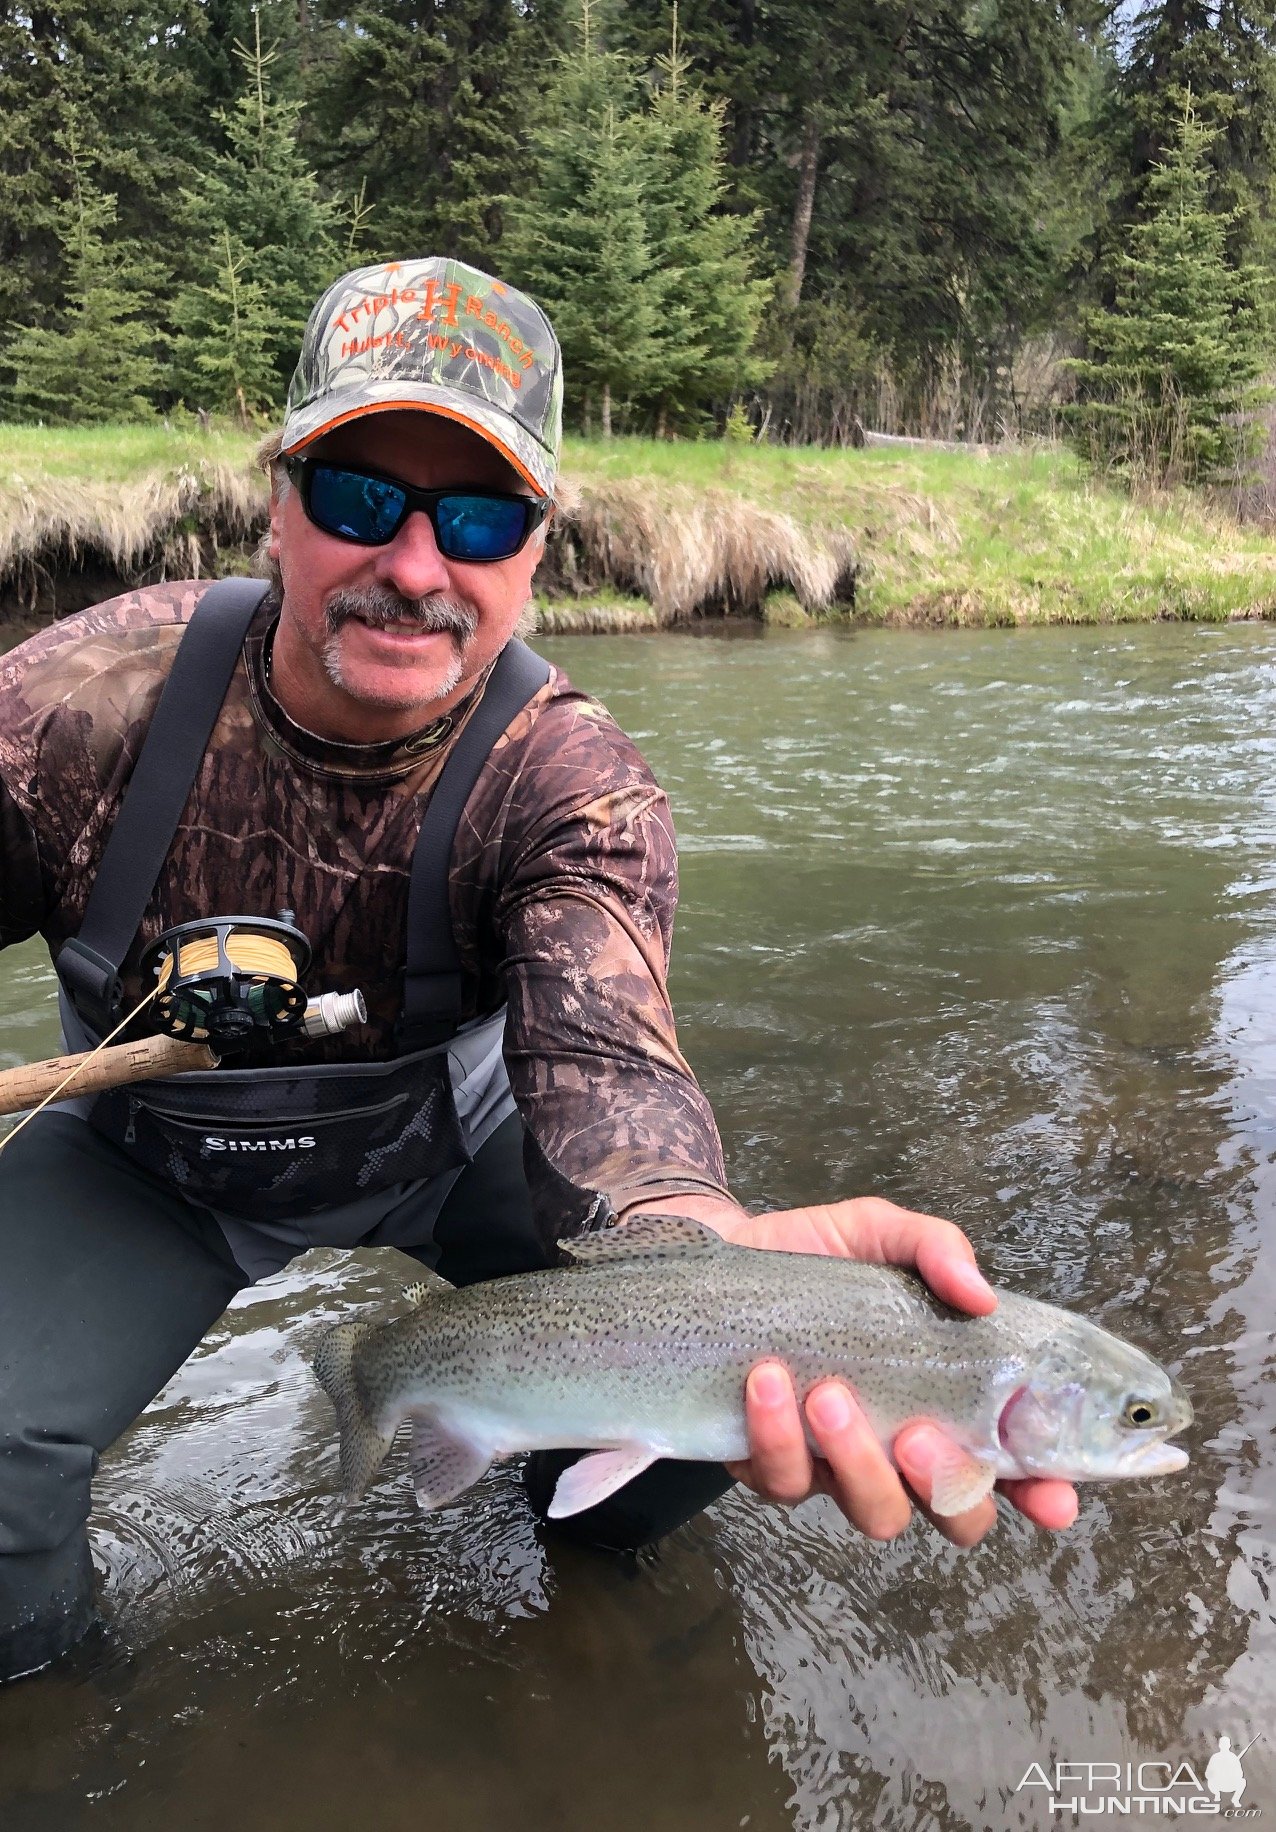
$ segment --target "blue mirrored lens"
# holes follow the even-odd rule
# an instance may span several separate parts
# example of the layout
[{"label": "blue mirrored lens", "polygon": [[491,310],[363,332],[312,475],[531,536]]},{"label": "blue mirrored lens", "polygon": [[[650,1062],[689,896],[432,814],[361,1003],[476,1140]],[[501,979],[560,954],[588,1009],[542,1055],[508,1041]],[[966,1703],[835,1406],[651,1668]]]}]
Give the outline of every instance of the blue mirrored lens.
[{"label": "blue mirrored lens", "polygon": [[507,557],[518,550],[527,526],[527,507],[520,498],[503,499],[457,494],[441,496],[437,506],[437,530],[440,549],[448,557],[463,560],[487,560]]},{"label": "blue mirrored lens", "polygon": [[391,482],[328,466],[316,465],[311,473],[309,498],[312,517],[327,531],[349,539],[367,543],[384,543],[392,537],[402,517],[406,499],[403,491]]}]

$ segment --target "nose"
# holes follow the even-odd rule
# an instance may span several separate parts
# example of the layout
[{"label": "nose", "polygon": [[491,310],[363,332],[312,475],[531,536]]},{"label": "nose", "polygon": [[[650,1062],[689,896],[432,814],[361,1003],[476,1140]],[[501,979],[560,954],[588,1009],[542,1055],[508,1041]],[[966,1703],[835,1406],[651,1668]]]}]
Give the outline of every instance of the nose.
[{"label": "nose", "polygon": [[375,571],[378,581],[396,590],[404,597],[417,598],[449,590],[450,578],[446,561],[439,551],[429,518],[422,510],[412,511],[394,538],[378,553]]}]

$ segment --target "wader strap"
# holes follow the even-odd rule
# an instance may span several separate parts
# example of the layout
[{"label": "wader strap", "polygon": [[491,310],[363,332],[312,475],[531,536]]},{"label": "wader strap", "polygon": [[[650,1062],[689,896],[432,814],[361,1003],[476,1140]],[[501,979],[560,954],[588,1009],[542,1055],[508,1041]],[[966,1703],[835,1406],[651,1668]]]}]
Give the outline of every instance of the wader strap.
[{"label": "wader strap", "polygon": [[407,958],[403,1009],[399,1023],[398,1046],[405,1051],[425,1048],[455,1034],[462,1008],[462,966],[452,930],[449,893],[450,865],[454,839],[464,806],[494,744],[519,712],[550,677],[550,665],[519,640],[511,640],[498,657],[482,697],[451,752],[431,796],[418,835],[412,866],[407,919]]},{"label": "wader strap", "polygon": [[101,1035],[119,1018],[122,998],[119,969],[138,931],[211,736],[251,622],[269,586],[260,580],[228,579],[213,584],[200,599],[188,623],[149,726],[92,886],[79,935],[62,946],[56,968],[82,1017]]}]

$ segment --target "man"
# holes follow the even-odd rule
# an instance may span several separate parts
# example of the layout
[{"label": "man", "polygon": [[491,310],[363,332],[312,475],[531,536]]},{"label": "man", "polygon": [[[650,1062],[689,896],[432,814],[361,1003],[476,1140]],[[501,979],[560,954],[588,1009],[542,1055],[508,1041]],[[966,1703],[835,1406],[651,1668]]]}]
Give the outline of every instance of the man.
[{"label": "man", "polygon": [[[561,359],[551,327],[530,299],[459,263],[430,259],[357,270],[330,286],[312,313],[271,468],[271,591],[230,611],[194,583],[140,589],[53,627],[12,652],[0,670],[0,941],[43,933],[58,963],[69,1042],[99,1038],[143,996],[142,951],[168,926],[202,917],[290,913],[313,945],[307,991],[364,989],[369,1022],[338,1038],[264,1046],[213,1071],[74,1103],[29,1124],[0,1160],[0,1679],[46,1664],[83,1633],[93,1610],[85,1525],[96,1458],[154,1396],[240,1288],[312,1245],[396,1244],[459,1283],[551,1262],[556,1237],[648,1210],[681,1210],[740,1242],[914,1264],[942,1298],[973,1313],[994,1307],[965,1238],[950,1224],[870,1199],[751,1217],[728,1194],[714,1119],[679,1050],[665,987],[677,867],[665,799],[635,749],[601,708],[516,642],[552,505],[561,426]],[[909,1521],[910,1497],[845,1386],[829,1381],[805,1398],[814,1461],[785,1369],[763,1363],[747,1383],[750,1460],[730,1473],[779,1502],[827,1490],[863,1533],[889,1538]],[[664,1464],[578,1522],[601,1543],[632,1546],[685,1518],[727,1485],[718,1469]],[[943,1438],[925,1422],[901,1432],[893,1454],[922,1507]],[[1005,1484],[1015,1504],[1041,1525],[1067,1525],[1076,1499],[1062,1483]],[[968,1546],[995,1518],[989,1499],[940,1529]],[[551,1459],[531,1459],[528,1490],[541,1512],[556,1472]]]}]

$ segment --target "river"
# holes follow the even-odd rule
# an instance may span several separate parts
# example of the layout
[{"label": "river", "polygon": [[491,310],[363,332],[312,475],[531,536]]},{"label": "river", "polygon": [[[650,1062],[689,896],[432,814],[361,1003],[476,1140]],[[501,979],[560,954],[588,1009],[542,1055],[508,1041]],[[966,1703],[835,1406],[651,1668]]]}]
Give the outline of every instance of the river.
[{"label": "river", "polygon": [[[397,1296],[405,1261],[314,1254],[244,1296],[103,1465],[92,1529],[112,1634],[93,1659],[0,1691],[0,1824],[9,1832],[444,1828],[444,1832],[687,1832],[1047,1826],[1053,1764],[1148,1763],[1132,1791],[1163,1789],[1183,1762],[1200,1778],[1221,1734],[1247,1752],[1245,1805],[1276,1816],[1276,1389],[1272,1386],[1276,1188],[1276,633],[1267,627],[550,639],[544,647],[635,733],[673,797],[685,874],[672,980],[684,1046],[716,1106],[735,1190],[754,1206],[875,1190],[959,1220],[995,1280],[1081,1309],[1157,1352],[1183,1378],[1197,1409],[1188,1471],[1153,1483],[1086,1487],[1076,1527],[1047,1537],[1007,1511],[983,1547],[960,1555],[921,1524],[888,1548],[860,1541],[826,1500],[781,1513],[738,1491],[635,1564],[540,1542],[509,1468],[434,1517],[419,1517],[401,1464],[358,1505],[337,1504],[332,1415],[305,1368],[306,1344],[325,1319]],[[34,946],[10,952],[0,978],[0,1060],[12,1063],[54,1050],[51,971]],[[1063,1796],[1086,1792],[1074,1766]]]}]

